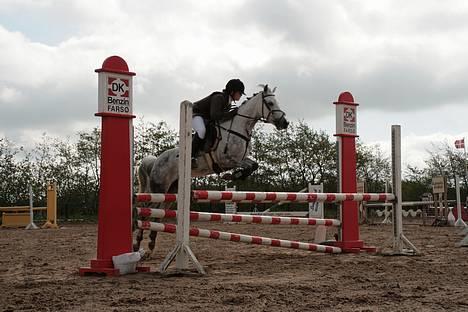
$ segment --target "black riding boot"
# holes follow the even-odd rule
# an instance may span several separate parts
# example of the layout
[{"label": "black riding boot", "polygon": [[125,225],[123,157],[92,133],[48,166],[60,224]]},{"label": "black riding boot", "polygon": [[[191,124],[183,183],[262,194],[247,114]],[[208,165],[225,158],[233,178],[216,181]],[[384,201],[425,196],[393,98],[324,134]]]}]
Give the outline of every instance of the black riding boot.
[{"label": "black riding boot", "polygon": [[191,164],[192,168],[198,168],[198,164],[196,160],[196,158],[199,152],[202,148],[203,143],[203,139],[200,138],[196,132],[193,136],[192,141],[191,161]]}]

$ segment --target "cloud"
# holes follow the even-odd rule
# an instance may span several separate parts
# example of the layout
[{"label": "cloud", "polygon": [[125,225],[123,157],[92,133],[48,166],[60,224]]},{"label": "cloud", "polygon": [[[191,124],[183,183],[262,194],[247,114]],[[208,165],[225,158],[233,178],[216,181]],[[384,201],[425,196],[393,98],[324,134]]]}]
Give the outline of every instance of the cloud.
[{"label": "cloud", "polygon": [[[321,102],[325,91],[338,89],[351,89],[366,101],[376,103],[376,109],[391,111],[407,110],[414,111],[433,106],[454,103],[464,98],[465,92],[462,87],[468,83],[464,38],[461,34],[466,34],[468,23],[459,18],[468,8],[466,4],[459,2],[453,6],[441,6],[438,2],[430,1],[423,7],[416,3],[386,1],[370,4],[366,2],[343,2],[339,4],[319,2],[283,1],[271,8],[268,1],[255,1],[253,8],[247,2],[242,10],[249,8],[247,22],[251,28],[259,28],[266,34],[281,34],[284,48],[279,50],[282,54],[273,58],[264,68],[259,68],[257,73],[268,72],[273,66],[289,85],[303,86],[299,95],[308,93],[307,99],[315,103]],[[431,23],[431,17],[438,24],[445,25],[435,30],[427,31],[424,27]],[[323,92],[317,95],[309,91],[318,85]],[[454,33],[457,40],[453,41]]]},{"label": "cloud", "polygon": [[3,103],[3,105],[8,105],[9,103],[13,103],[17,102],[20,98],[21,96],[21,92],[17,89],[10,87],[4,86],[0,86],[0,103]]},{"label": "cloud", "polygon": [[[378,129],[394,120],[405,120],[405,129],[413,130],[419,136],[423,131],[417,130],[420,114],[425,115],[425,120],[440,120],[435,126],[446,134],[461,132],[463,125],[457,122],[456,129],[447,127],[464,103],[468,75],[466,55],[468,22],[464,17],[468,12],[468,3],[453,0],[449,5],[434,1],[344,1],[340,2],[291,0],[273,2],[264,0],[224,1],[222,5],[215,1],[100,1],[26,1],[0,0],[0,109],[0,133],[23,140],[36,131],[68,134],[81,126],[96,124],[97,75],[94,71],[108,55],[120,55],[126,59],[132,71],[136,71],[134,111],[147,119],[166,120],[173,128],[177,128],[179,103],[185,99],[195,101],[215,90],[221,90],[230,78],[242,78],[246,84],[247,93],[257,92],[257,83],[267,83],[278,87],[278,99],[291,120],[304,119],[312,124],[324,125],[324,119],[334,124],[332,103],[341,91],[350,90],[361,105],[360,110],[370,116],[371,126],[362,126],[363,134],[376,142],[386,136],[386,132]],[[438,132],[426,121],[423,135]]]}]

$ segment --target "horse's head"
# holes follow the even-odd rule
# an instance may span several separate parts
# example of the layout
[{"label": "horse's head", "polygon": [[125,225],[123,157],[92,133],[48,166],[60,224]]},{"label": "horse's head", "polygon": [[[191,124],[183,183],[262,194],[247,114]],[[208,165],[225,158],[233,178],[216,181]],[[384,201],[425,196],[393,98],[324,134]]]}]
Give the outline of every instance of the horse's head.
[{"label": "horse's head", "polygon": [[276,89],[276,87],[272,90],[266,85],[259,85],[264,88],[260,93],[262,100],[260,113],[261,115],[261,119],[265,122],[273,124],[278,130],[282,130],[288,127],[289,123],[285,117],[286,114],[280,109],[279,104],[276,98],[274,93]]}]

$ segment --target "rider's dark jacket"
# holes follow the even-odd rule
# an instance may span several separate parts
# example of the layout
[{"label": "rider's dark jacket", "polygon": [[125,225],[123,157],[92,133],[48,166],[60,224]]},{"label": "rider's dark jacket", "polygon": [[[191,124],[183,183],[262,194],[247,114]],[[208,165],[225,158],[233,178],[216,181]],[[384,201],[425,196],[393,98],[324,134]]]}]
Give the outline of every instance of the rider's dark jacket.
[{"label": "rider's dark jacket", "polygon": [[206,120],[210,120],[221,121],[228,120],[232,118],[236,115],[236,110],[231,110],[231,105],[228,94],[221,92],[214,92],[206,97],[200,100],[193,103],[193,116],[201,116]]}]

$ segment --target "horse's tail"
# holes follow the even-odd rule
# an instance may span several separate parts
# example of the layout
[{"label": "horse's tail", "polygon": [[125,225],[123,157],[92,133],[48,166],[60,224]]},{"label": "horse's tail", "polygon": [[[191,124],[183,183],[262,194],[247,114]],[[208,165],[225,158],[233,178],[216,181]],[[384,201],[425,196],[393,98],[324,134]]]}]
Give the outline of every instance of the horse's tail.
[{"label": "horse's tail", "polygon": [[138,165],[138,193],[148,193],[149,191],[149,186],[148,188],[150,181],[149,182],[150,177],[149,172],[147,172],[147,167],[143,166],[143,164],[142,163],[139,167]]},{"label": "horse's tail", "polygon": [[147,157],[145,157],[141,162],[141,163],[138,167],[137,171],[138,181],[138,192],[141,193],[145,193],[150,192],[150,176],[153,165],[156,158],[157,157],[151,156]]},{"label": "horse's tail", "polygon": [[149,175],[145,172],[144,167],[141,163],[138,167],[137,171],[138,183],[138,191],[139,193],[143,193],[146,192],[148,183],[149,183],[148,178],[149,180]]}]

